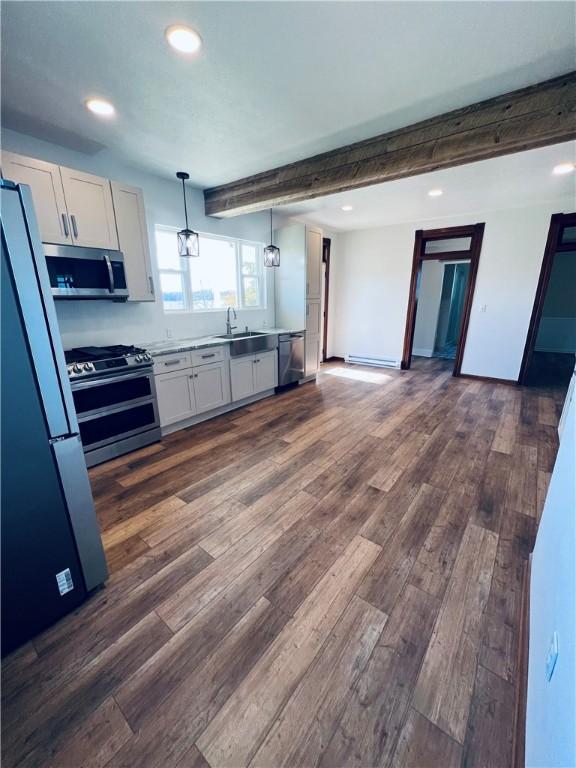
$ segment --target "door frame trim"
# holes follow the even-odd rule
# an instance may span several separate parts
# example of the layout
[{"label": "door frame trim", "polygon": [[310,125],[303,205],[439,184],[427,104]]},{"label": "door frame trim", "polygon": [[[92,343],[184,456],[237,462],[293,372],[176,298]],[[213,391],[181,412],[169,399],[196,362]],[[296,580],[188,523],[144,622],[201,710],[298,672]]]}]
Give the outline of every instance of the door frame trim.
[{"label": "door frame trim", "polygon": [[331,238],[323,237],[322,246],[322,263],[326,265],[324,280],[323,315],[322,321],[323,325],[322,338],[322,362],[326,362],[328,358],[327,354],[328,348],[328,320],[329,298],[330,256],[331,258]]},{"label": "door frame trim", "polygon": [[[443,261],[455,259],[462,260],[466,259],[470,261],[470,270],[462,316],[462,322],[453,372],[453,376],[460,376],[472,305],[483,238],[485,223],[477,223],[473,225],[443,228],[431,230],[417,230],[415,234],[411,278],[410,282],[403,352],[401,363],[401,368],[405,370],[410,369],[416,320],[417,308],[416,286],[422,266],[424,260],[438,260]],[[458,238],[471,236],[470,247],[468,251],[439,252],[432,254],[425,254],[426,242],[434,240]]]},{"label": "door frame trim", "polygon": [[[518,379],[518,384],[524,385],[532,358],[539,329],[545,299],[549,284],[555,254],[559,250],[568,250],[567,246],[563,248],[560,243],[565,226],[576,226],[576,213],[563,214],[558,213],[551,216],[549,228],[530,320],[521,364]],[[570,249],[576,251],[576,244]]]}]

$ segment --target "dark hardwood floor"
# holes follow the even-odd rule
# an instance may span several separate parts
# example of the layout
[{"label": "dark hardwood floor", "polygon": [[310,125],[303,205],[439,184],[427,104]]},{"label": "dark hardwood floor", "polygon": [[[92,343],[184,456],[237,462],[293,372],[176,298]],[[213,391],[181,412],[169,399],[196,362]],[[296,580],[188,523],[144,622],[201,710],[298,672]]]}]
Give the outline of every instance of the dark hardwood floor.
[{"label": "dark hardwood floor", "polygon": [[91,478],[112,576],[107,585],[77,611],[7,658],[3,666],[3,755],[5,768],[169,767],[388,766],[478,766],[500,768],[512,765],[521,588],[557,447],[556,427],[562,396],[561,389],[522,388],[450,377],[451,362],[416,360],[411,371],[402,372],[329,364],[318,381],[173,435],[153,446],[91,470]]}]

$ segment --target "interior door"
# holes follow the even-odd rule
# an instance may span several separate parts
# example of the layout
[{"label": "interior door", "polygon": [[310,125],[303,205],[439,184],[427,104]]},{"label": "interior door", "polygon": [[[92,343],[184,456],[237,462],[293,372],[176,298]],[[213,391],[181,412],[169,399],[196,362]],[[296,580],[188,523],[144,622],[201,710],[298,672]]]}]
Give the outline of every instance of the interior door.
[{"label": "interior door", "polygon": [[57,244],[72,244],[71,231],[59,167],[58,165],[13,153],[2,152],[2,174],[5,179],[30,186],[37,220],[42,241]]},{"label": "interior door", "polygon": [[216,363],[201,366],[194,369],[193,380],[197,413],[201,413],[212,410],[229,402],[230,398],[229,390],[225,376],[225,369],[226,367],[224,363]]},{"label": "interior door", "polygon": [[118,250],[118,243],[110,183],[107,179],[64,167],[60,167],[61,174],[67,208],[70,215],[70,221],[73,243],[80,246]]},{"label": "interior door", "polygon": [[119,247],[123,254],[129,295],[128,301],[155,301],[151,267],[149,246],[142,191],[138,189],[112,180],[111,187],[118,237]]}]

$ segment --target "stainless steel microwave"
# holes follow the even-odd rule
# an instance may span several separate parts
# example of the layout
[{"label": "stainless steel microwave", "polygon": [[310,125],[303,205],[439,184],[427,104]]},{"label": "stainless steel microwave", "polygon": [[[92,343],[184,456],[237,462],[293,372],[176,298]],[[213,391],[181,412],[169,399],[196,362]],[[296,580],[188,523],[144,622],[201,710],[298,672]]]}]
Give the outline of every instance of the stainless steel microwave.
[{"label": "stainless steel microwave", "polygon": [[55,299],[107,299],[117,301],[126,301],[129,295],[126,280],[123,254],[119,251],[43,243],[52,294]]}]

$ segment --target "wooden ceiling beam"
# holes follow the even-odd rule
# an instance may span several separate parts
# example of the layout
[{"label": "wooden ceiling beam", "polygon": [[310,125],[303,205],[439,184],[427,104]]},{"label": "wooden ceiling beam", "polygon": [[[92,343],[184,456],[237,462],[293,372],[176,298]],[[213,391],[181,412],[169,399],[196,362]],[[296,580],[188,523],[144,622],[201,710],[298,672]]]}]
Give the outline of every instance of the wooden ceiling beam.
[{"label": "wooden ceiling beam", "polygon": [[206,215],[229,217],[424,173],[570,140],[576,138],[576,71],[560,77],[462,108],[397,130],[204,191]]}]

